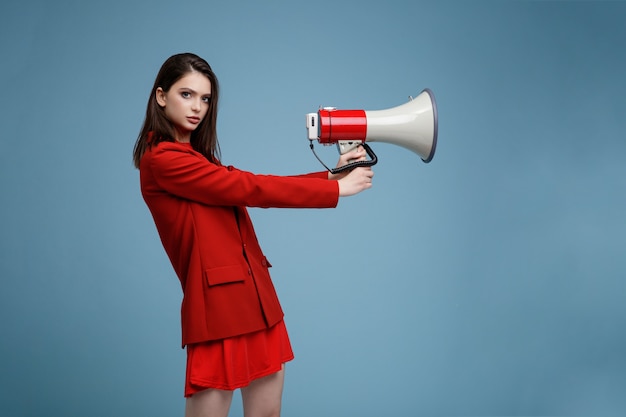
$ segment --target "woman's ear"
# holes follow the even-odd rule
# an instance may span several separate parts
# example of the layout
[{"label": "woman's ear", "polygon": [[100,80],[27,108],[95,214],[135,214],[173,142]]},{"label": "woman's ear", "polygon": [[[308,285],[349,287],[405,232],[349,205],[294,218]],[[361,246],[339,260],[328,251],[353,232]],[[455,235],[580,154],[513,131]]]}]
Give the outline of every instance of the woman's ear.
[{"label": "woman's ear", "polygon": [[159,106],[164,107],[166,106],[166,94],[162,88],[163,87],[158,87],[155,93],[155,97],[157,102]]}]

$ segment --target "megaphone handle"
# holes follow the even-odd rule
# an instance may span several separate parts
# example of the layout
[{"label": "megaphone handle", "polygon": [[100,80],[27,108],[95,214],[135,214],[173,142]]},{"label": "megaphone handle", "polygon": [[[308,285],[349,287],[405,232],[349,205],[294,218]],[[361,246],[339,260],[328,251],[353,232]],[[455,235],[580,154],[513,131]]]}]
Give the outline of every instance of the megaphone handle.
[{"label": "megaphone handle", "polygon": [[365,149],[367,153],[371,160],[352,162],[337,168],[331,169],[329,171],[334,174],[336,174],[359,167],[369,167],[375,165],[378,161],[377,157],[373,151],[370,146],[365,143],[361,145]]}]

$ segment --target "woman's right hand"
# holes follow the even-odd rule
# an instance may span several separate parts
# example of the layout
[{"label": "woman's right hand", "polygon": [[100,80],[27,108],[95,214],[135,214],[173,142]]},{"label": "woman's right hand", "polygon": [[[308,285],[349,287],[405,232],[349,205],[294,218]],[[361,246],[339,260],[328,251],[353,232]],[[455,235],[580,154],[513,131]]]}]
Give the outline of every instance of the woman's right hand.
[{"label": "woman's right hand", "polygon": [[339,186],[339,196],[341,197],[352,196],[372,187],[372,180],[374,173],[371,167],[357,167],[342,178],[338,180]]}]

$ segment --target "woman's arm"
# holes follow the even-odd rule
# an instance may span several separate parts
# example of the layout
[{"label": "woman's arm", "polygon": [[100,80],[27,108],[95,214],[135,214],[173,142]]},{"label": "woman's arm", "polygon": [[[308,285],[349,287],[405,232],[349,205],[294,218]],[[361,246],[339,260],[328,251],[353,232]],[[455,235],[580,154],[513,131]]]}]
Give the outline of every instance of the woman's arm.
[{"label": "woman's arm", "polygon": [[329,181],[321,176],[304,178],[253,174],[248,172],[230,168],[212,163],[199,153],[175,143],[162,142],[145,154],[141,169],[145,171],[146,183],[145,187],[147,192],[157,192],[161,190],[178,197],[209,205],[292,208],[316,208],[335,207],[340,193],[338,181]]},{"label": "woman's arm", "polygon": [[[338,181],[339,185],[339,190],[340,197],[350,196],[372,187],[372,179],[374,174],[371,168],[357,168],[350,171],[345,171],[340,173],[334,174],[328,171],[316,172],[297,176],[297,177],[318,178],[324,178]],[[366,153],[364,147],[360,146],[340,156],[337,164],[337,168],[355,161],[367,160]]]}]

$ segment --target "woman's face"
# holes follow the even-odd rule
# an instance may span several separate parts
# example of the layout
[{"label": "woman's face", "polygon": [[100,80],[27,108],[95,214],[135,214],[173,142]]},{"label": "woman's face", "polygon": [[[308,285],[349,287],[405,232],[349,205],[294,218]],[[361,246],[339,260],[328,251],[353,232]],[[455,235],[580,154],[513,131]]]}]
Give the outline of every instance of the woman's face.
[{"label": "woman's face", "polygon": [[174,125],[176,133],[176,140],[180,142],[189,142],[191,133],[195,130],[206,115],[208,110],[211,96],[211,82],[204,74],[197,72],[190,72],[173,84],[170,89],[166,92],[159,86],[156,91],[156,99],[158,104],[164,109],[166,118]]}]

